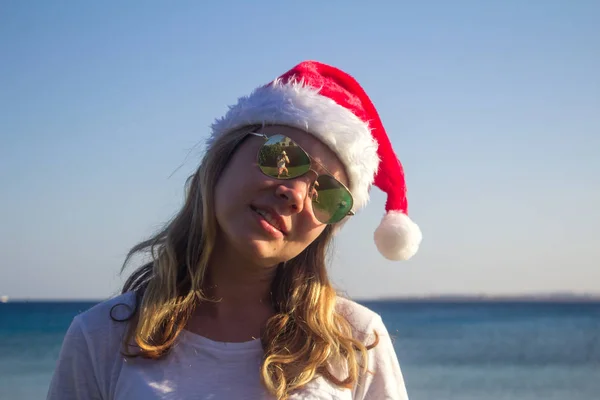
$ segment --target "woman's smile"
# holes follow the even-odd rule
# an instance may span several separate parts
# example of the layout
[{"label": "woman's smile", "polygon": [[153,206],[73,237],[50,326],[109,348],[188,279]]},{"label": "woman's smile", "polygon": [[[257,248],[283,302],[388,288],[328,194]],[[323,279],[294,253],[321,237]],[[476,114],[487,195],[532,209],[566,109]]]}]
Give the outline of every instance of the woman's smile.
[{"label": "woman's smile", "polygon": [[288,231],[282,217],[277,214],[272,210],[266,208],[260,207],[250,206],[255,218],[259,223],[259,224],[267,233],[275,238],[280,239],[287,235]]}]

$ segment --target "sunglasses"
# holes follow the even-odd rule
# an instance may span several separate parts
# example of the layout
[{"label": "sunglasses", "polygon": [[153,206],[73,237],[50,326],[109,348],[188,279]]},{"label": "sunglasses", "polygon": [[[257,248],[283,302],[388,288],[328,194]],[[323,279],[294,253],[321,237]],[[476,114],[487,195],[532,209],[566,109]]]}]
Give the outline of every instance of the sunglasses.
[{"label": "sunglasses", "polygon": [[[294,179],[302,176],[311,171],[317,176],[309,189],[312,202],[313,213],[319,222],[326,224],[335,224],[347,216],[352,216],[353,198],[349,189],[342,183],[331,175],[323,165],[314,159],[300,146],[290,138],[280,134],[273,135],[269,137],[262,133],[250,132],[248,134],[263,138],[265,142],[258,151],[257,160],[259,169],[268,177],[283,180]],[[328,174],[318,174],[313,168],[313,163],[318,165]]]}]

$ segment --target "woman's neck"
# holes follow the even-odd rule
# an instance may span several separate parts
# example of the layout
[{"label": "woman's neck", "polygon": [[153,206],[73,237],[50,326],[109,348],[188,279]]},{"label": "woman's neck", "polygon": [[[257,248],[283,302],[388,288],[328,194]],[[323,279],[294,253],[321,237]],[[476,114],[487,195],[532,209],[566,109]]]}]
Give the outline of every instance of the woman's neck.
[{"label": "woman's neck", "polygon": [[256,266],[226,257],[212,257],[208,270],[204,287],[204,295],[211,300],[199,304],[188,324],[187,329],[216,341],[231,342],[237,342],[251,340],[259,337],[267,321],[275,312],[272,302],[271,293],[272,282],[278,266],[266,267]]},{"label": "woman's neck", "polygon": [[269,266],[262,266],[238,256],[232,251],[216,250],[213,254],[209,263],[204,289],[209,297],[219,301],[223,304],[239,307],[250,306],[259,302],[271,301],[271,286],[277,270],[277,265]]}]

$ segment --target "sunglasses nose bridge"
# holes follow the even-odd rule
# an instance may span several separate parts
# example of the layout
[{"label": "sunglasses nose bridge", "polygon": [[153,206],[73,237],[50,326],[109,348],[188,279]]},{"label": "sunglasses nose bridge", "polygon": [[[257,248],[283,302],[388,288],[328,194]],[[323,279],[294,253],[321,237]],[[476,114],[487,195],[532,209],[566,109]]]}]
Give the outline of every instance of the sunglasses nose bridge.
[{"label": "sunglasses nose bridge", "polygon": [[313,169],[311,167],[303,176],[307,178],[307,182],[311,187],[314,183],[319,177],[319,173]]}]

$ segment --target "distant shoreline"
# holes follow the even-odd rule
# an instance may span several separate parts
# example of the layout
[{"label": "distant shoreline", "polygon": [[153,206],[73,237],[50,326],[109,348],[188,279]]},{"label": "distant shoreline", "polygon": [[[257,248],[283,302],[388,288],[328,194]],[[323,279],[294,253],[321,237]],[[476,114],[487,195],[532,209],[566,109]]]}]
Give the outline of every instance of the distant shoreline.
[{"label": "distant shoreline", "polygon": [[392,297],[366,298],[357,299],[358,301],[369,302],[390,302],[425,303],[429,302],[433,303],[438,302],[469,303],[514,303],[518,302],[529,303],[596,303],[600,302],[600,294],[584,294],[580,295],[576,294],[533,294],[529,295],[439,295],[417,296],[402,296]]},{"label": "distant shoreline", "polygon": [[[354,301],[363,302],[395,302],[418,303],[513,303],[521,302],[522,303],[600,303],[600,294],[525,294],[523,295],[439,295],[405,296],[369,297],[351,297]],[[11,298],[2,304],[19,303],[98,303],[110,298],[110,297],[103,299],[59,299]]]}]

